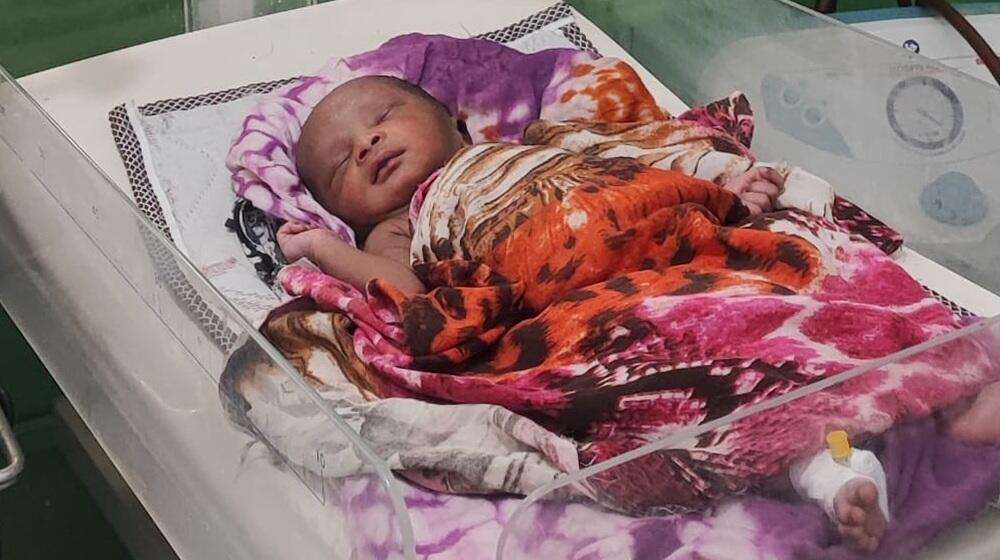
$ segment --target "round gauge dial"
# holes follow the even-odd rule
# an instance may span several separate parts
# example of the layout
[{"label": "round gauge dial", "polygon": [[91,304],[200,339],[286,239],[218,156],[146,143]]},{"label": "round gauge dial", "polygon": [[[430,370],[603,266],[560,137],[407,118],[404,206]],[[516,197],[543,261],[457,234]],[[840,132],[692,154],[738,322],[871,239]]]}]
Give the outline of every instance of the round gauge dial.
[{"label": "round gauge dial", "polygon": [[938,79],[922,76],[916,76],[904,80],[895,85],[891,91],[887,100],[887,114],[890,125],[897,136],[908,145],[924,151],[938,151],[949,147],[959,139],[963,128],[964,115],[960,101],[952,89]]}]

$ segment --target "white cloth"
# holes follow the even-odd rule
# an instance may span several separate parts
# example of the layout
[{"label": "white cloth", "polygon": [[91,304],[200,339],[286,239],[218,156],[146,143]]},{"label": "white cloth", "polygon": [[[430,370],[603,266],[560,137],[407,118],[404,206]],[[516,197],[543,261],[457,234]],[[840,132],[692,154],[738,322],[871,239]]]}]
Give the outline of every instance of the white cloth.
[{"label": "white cloth", "polygon": [[133,103],[128,105],[130,119],[140,144],[148,177],[162,209],[172,238],[177,246],[221,293],[255,324],[263,320],[268,311],[280,303],[280,297],[259,279],[235,234],[226,229],[225,222],[232,214],[235,196],[230,186],[230,175],[224,164],[224,159],[240,122],[252,109],[257,96],[251,95],[234,101],[147,116],[141,115]]},{"label": "white cloth", "polygon": [[837,517],[834,506],[834,498],[843,486],[852,480],[860,478],[873,482],[877,488],[879,508],[887,521],[890,519],[886,476],[881,464],[876,456],[868,451],[853,449],[851,455],[845,465],[834,460],[829,450],[824,450],[811,457],[804,458],[793,464],[789,473],[792,485],[800,496],[813,501],[822,507],[831,520],[836,521]]}]

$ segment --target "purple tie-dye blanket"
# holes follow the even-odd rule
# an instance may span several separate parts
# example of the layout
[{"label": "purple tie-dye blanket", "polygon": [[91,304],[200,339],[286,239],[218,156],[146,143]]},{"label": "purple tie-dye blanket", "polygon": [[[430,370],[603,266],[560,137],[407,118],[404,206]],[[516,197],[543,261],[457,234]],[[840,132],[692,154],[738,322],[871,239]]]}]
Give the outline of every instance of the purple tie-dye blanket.
[{"label": "purple tie-dye blanket", "polygon": [[[879,454],[888,475],[889,495],[893,519],[879,551],[871,555],[860,554],[841,541],[821,510],[813,505],[760,497],[746,497],[720,505],[710,513],[636,518],[605,512],[591,504],[554,500],[541,502],[515,517],[520,500],[508,498],[482,498],[441,494],[403,484],[404,497],[414,529],[417,558],[423,560],[492,559],[503,529],[509,526],[503,560],[534,558],[571,560],[859,560],[866,558],[885,560],[909,558],[942,531],[975,518],[995,495],[1000,478],[1000,449],[964,446],[939,434],[930,420],[893,430],[886,436]],[[361,557],[379,560],[401,558],[399,537],[386,493],[378,483],[369,478],[346,481],[334,490],[354,538],[351,544]]]}]

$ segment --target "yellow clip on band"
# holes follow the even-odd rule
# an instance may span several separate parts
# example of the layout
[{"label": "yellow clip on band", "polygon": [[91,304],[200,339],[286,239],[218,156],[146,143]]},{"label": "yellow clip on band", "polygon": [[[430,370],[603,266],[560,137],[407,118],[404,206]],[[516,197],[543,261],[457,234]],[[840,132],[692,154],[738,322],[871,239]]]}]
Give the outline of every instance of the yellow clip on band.
[{"label": "yellow clip on band", "polygon": [[847,432],[842,430],[839,430],[828,433],[826,439],[828,447],[834,460],[840,462],[848,460],[851,454],[851,446]]}]

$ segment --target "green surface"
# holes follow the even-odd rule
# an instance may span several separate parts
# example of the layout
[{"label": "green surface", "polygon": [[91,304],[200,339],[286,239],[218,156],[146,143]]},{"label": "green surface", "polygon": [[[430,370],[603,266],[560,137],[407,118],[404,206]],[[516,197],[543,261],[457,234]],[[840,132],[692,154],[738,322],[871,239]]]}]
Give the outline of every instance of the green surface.
[{"label": "green surface", "polygon": [[19,424],[16,433],[26,455],[26,469],[15,485],[0,493],[0,556],[5,560],[40,560],[73,558],[112,560],[126,560],[130,557],[99,511],[83,485],[73,474],[67,461],[55,446],[53,439],[53,418],[49,416]]},{"label": "green surface", "polygon": [[0,351],[4,357],[0,369],[0,386],[6,390],[14,403],[18,421],[28,421],[51,413],[52,399],[59,394],[59,390],[4,310],[0,308]]},{"label": "green surface", "polygon": [[11,395],[18,416],[14,431],[26,457],[25,470],[15,485],[0,493],[0,558],[7,560],[42,560],[74,557],[116,560],[130,558],[125,549],[55,444],[53,434],[52,399],[59,394],[58,388],[5,312],[0,308],[0,350],[4,357],[0,371],[0,385]]},{"label": "green surface", "polygon": [[40,560],[70,558],[128,559],[129,555],[100,511],[55,444],[53,433],[52,399],[59,394],[58,388],[5,312],[0,308],[0,350],[4,357],[0,371],[0,384],[8,393],[14,403],[17,417],[15,432],[26,457],[25,469],[16,484],[0,493],[0,558],[7,560]]},{"label": "green surface", "polygon": [[[891,8],[898,7],[898,0],[838,0],[838,7],[839,11],[887,8]],[[954,4],[973,3],[982,3],[995,2],[998,0],[952,0]],[[815,6],[815,0],[793,0],[800,4],[811,8]]]},{"label": "green surface", "polygon": [[[836,25],[827,19],[814,17],[803,10],[775,2],[756,1],[754,10],[732,10],[734,0],[669,0],[669,9],[664,8],[666,0],[569,0],[569,3],[598,25],[662,82],[670,85],[672,91],[689,105],[709,101],[703,98],[704,72],[719,56],[740,57],[739,49],[732,47],[749,38],[793,31],[805,31]],[[899,7],[897,0],[841,0],[840,11]],[[842,49],[845,57],[858,56],[851,44],[827,45],[831,49]],[[699,33],[673,32],[669,30],[683,30],[693,25],[699,29]],[[797,0],[799,4],[811,7],[815,4],[814,0]]]},{"label": "green surface", "polygon": [[113,50],[184,32],[183,3],[178,0],[0,0],[0,63],[15,76],[19,76]]},{"label": "green surface", "polygon": [[[732,11],[732,0],[670,0],[668,10],[662,0],[629,0],[626,10],[619,0],[570,0],[570,4],[599,26],[663,83],[670,84],[671,91],[688,104],[705,103],[702,74],[719,55],[739,57],[739,50],[728,50],[744,39],[792,30],[807,30],[831,26],[828,21],[810,15],[804,11],[775,2],[761,2],[752,10]],[[679,30],[670,33],[662,30]],[[699,32],[687,32],[695,28]]]},{"label": "green surface", "polygon": [[[17,415],[16,433],[26,456],[26,469],[14,486],[0,493],[0,556],[5,560],[40,560],[70,558],[128,559],[129,555],[53,441],[51,402],[60,391],[4,311],[0,310],[0,352],[4,353],[0,368],[0,383],[12,397]],[[99,54],[183,32],[184,28],[182,0],[0,0],[0,63],[16,77]]]}]

